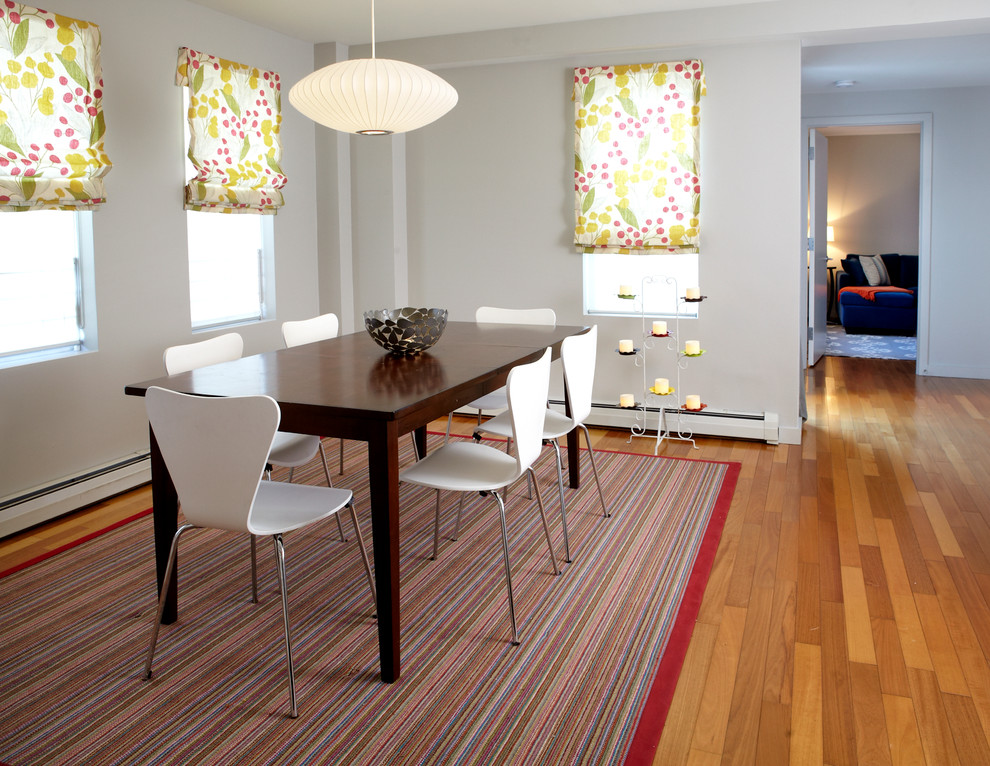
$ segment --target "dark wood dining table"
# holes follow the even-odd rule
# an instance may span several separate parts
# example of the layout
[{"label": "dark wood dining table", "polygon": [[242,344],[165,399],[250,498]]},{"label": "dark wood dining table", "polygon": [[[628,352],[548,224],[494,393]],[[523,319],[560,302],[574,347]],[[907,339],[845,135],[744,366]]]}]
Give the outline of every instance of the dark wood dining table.
[{"label": "dark wood dining table", "polygon": [[[400,676],[399,437],[413,431],[421,454],[425,454],[427,424],[504,385],[511,367],[538,359],[548,345],[557,359],[563,339],[587,330],[581,326],[545,326],[450,322],[433,348],[411,356],[393,356],[380,347],[363,331],[288,349],[282,349],[126,386],[127,395],[143,396],[149,387],[158,386],[185,393],[210,396],[267,395],[278,401],[281,411],[280,430],[364,441],[368,446],[368,455],[375,570],[378,599],[378,626],[382,681],[393,682]],[[154,530],[158,585],[162,584],[171,541],[178,525],[178,498],[152,432],[150,438]],[[576,431],[568,436],[569,478],[572,488],[580,484]],[[176,621],[178,569],[172,579],[162,623]]]}]

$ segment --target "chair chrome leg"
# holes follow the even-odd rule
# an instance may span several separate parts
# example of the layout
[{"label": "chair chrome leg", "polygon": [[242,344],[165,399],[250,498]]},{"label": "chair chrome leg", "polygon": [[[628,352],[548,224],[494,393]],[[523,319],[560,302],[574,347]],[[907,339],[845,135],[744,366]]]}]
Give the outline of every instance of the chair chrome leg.
[{"label": "chair chrome leg", "polygon": [[358,543],[361,556],[363,561],[371,592],[373,602],[374,616],[377,616],[377,596],[374,578],[370,565],[368,554],[358,522],[355,509],[353,504],[349,504],[351,517]]},{"label": "chair chrome leg", "polygon": [[252,603],[258,603],[257,572],[256,538],[256,537],[253,533],[250,537],[250,544],[252,576]]},{"label": "chair chrome leg", "polygon": [[527,470],[533,474],[533,483],[536,489],[536,494],[546,539],[548,544],[554,575],[558,575],[560,571],[556,563],[543,501],[536,478],[535,473],[531,467]]},{"label": "chair chrome leg", "polygon": [[294,467],[290,467],[289,471],[288,482],[291,483],[293,478],[294,472]]},{"label": "chair chrome leg", "polygon": [[[321,439],[319,447],[319,453],[328,487],[332,488],[333,486],[331,478],[326,455],[323,444]],[[335,514],[336,521],[341,542],[346,542],[346,539],[340,519],[339,514]]]},{"label": "chair chrome leg", "polygon": [[453,413],[452,412],[448,414],[448,418],[444,440],[445,445],[449,440],[452,422],[452,417]]},{"label": "chair chrome leg", "polygon": [[296,718],[298,714],[297,708],[291,647],[288,605],[287,583],[284,546],[281,533],[273,537],[283,608],[283,617],[286,657],[289,682],[290,708],[290,718]]},{"label": "chair chrome leg", "polygon": [[344,471],[344,441],[342,438],[338,440],[339,444],[339,474],[343,475]]},{"label": "chair chrome leg", "polygon": [[590,442],[590,435],[587,427],[583,424],[579,424],[584,433],[589,455],[598,492],[603,508],[603,514],[607,519],[611,515],[607,507],[599,479],[593,451]]},{"label": "chair chrome leg", "polygon": [[459,535],[463,508],[466,493],[461,492],[460,495],[454,533],[451,539],[455,541],[459,539]]},{"label": "chair chrome leg", "polygon": [[566,518],[565,498],[563,482],[563,473],[561,451],[558,441],[555,438],[547,441],[552,447],[556,455],[557,477],[563,533],[563,537],[565,549],[565,561],[571,564],[571,559],[569,549],[568,532]]},{"label": "chair chrome leg", "polygon": [[191,524],[183,524],[177,530],[173,537],[166,569],[161,587],[160,597],[145,665],[145,680],[150,679],[152,674],[152,664],[166,599],[174,569],[179,539],[184,532],[196,527]]},{"label": "chair chrome leg", "polygon": [[436,491],[435,518],[435,530],[433,552],[431,559],[435,561],[438,555],[438,545],[440,521],[440,510],[441,502],[440,491],[438,488]]},{"label": "chair chrome leg", "polygon": [[497,491],[490,492],[498,504],[502,536],[502,542],[508,597],[509,612],[512,634],[511,643],[517,647],[520,643],[517,630],[511,579],[511,574],[507,536],[504,502]]}]

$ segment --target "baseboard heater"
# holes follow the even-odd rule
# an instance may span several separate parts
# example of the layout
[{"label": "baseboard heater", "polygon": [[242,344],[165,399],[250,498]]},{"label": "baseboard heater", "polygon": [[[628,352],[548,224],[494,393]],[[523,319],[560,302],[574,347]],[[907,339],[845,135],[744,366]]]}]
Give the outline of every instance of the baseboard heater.
[{"label": "baseboard heater", "polygon": [[[758,440],[773,444],[779,444],[778,413],[762,412],[737,412],[707,408],[695,414],[668,409],[666,416],[668,428],[674,431],[679,417],[682,429],[695,435]],[[590,425],[613,428],[631,428],[637,421],[638,414],[642,425],[643,409],[620,408],[617,404],[593,402],[591,414],[586,422]],[[645,410],[647,414],[645,425],[647,433],[655,436],[661,408],[647,406]],[[550,404],[563,412],[564,401],[551,399]]]},{"label": "baseboard heater", "polygon": [[151,480],[149,455],[145,453],[139,453],[33,489],[18,495],[0,499],[0,538],[4,537],[108,498],[146,483]]}]

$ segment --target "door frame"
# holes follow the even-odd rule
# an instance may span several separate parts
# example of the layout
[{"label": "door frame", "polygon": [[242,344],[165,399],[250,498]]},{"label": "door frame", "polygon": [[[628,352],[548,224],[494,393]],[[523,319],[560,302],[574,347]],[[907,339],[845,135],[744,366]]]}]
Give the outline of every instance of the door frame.
[{"label": "door frame", "polygon": [[[805,180],[802,185],[803,204],[801,208],[807,212],[808,135],[811,129],[825,129],[833,127],[903,125],[920,125],[919,230],[919,280],[917,301],[918,309],[916,375],[929,375],[929,345],[930,289],[932,269],[931,234],[932,206],[932,135],[933,113],[909,113],[904,114],[826,116],[802,118],[802,175]],[[811,321],[805,308],[802,312],[804,320],[801,330],[803,348],[807,348],[807,327]],[[801,268],[801,295],[806,297],[809,293],[807,269]],[[802,370],[807,368],[807,350],[802,355]]]}]

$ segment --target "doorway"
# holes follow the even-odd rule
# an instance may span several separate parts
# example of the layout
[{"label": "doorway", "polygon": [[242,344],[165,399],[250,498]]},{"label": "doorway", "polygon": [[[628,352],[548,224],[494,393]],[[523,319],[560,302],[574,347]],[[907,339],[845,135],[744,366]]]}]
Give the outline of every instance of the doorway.
[{"label": "doorway", "polygon": [[[871,198],[859,186],[844,190],[829,178],[829,197],[838,187],[840,199],[827,202],[829,234],[826,258],[809,258],[807,291],[809,338],[824,330],[829,337],[824,345],[826,355],[871,356],[875,358],[914,358],[916,374],[925,374],[928,354],[927,334],[928,300],[927,287],[931,270],[930,248],[931,192],[931,114],[867,116],[807,118],[802,121],[805,136],[813,132],[828,138],[830,156],[843,155],[840,146],[848,143],[853,155],[843,162],[856,162],[855,152],[874,151],[889,135],[890,152],[896,155],[896,144],[914,143],[917,160],[905,177],[914,177],[913,193],[916,205],[911,212],[912,231],[904,231],[904,222],[891,222],[890,199]],[[840,261],[847,253],[891,253],[918,254],[917,305],[917,334],[913,339],[905,336],[846,334],[838,323],[837,286],[836,276],[842,269]],[[871,231],[864,227],[871,215],[877,222],[877,238],[870,240]],[[823,283],[827,268],[828,291],[815,290],[816,280]],[[895,188],[895,196],[900,195],[903,217],[904,189]],[[847,183],[857,184],[856,173],[849,173]],[[900,240],[888,232],[897,232],[900,225]],[[825,326],[820,325],[821,317],[828,317]],[[898,173],[889,174],[894,184]]]}]

